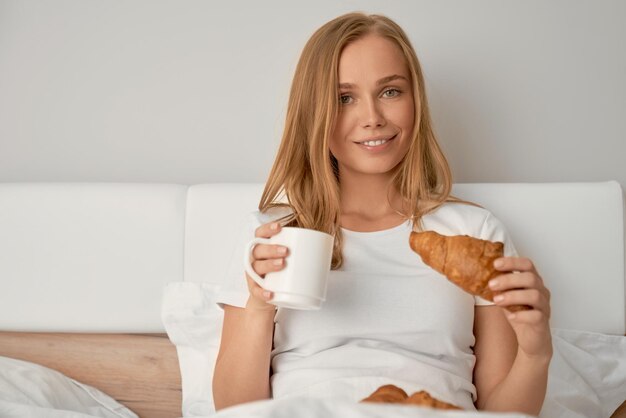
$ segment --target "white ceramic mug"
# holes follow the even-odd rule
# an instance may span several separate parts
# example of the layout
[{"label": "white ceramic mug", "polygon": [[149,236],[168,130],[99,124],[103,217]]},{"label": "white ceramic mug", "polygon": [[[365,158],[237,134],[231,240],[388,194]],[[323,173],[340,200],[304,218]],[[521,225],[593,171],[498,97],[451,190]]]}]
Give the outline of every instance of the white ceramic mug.
[{"label": "white ceramic mug", "polygon": [[[319,309],[326,296],[327,279],[332,259],[334,237],[326,233],[314,230],[294,227],[283,227],[279,233],[269,238],[255,238],[248,243],[244,255],[244,265],[249,276],[264,289],[273,292],[271,303],[279,307],[308,310]],[[267,273],[263,279],[252,269],[251,258],[253,247],[258,244],[280,245],[287,247],[289,252],[285,259],[285,266],[282,270]]]}]

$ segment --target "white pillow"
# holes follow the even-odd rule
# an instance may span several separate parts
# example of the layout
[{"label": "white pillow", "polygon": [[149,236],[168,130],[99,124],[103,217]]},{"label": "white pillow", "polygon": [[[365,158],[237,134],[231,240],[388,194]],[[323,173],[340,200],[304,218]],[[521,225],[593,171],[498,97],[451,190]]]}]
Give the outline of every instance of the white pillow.
[{"label": "white pillow", "polygon": [[163,296],[162,305],[162,319],[169,338],[176,347],[178,355],[182,386],[182,412],[184,417],[206,416],[215,412],[212,390],[212,378],[220,342],[223,318],[223,311],[216,305],[215,298],[219,287],[214,284],[190,282],[173,282],[166,285]]},{"label": "white pillow", "polygon": [[554,354],[550,365],[547,392],[540,418],[608,418],[626,399],[626,337],[574,330],[552,329]]},{"label": "white pillow", "polygon": [[[608,418],[626,398],[626,337],[552,328],[554,355],[550,366],[547,392],[540,418]],[[214,303],[218,286],[213,284],[186,282],[173,282],[165,288],[162,313],[165,327],[170,338],[177,348],[182,379],[183,417],[193,417],[212,414],[214,409],[211,385],[215,361],[220,342],[223,311]]]},{"label": "white pillow", "polygon": [[37,417],[92,417],[115,418],[137,418],[136,414],[99,390],[72,379],[59,372],[34,363],[0,356],[0,416],[9,418],[30,416]]}]

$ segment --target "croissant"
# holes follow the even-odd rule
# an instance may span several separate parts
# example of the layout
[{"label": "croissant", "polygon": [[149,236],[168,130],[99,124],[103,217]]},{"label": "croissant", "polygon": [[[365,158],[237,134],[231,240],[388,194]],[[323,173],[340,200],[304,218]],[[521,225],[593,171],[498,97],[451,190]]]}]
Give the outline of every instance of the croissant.
[{"label": "croissant", "polygon": [[406,392],[400,388],[394,385],[385,385],[380,387],[370,395],[366,398],[365,398],[360,402],[371,402],[394,403],[399,403],[405,400],[408,396]]},{"label": "croissant", "polygon": [[[503,256],[503,243],[479,239],[465,235],[447,236],[441,235],[433,231],[411,232],[410,239],[410,247],[422,258],[423,262],[445,276],[453,283],[469,293],[493,302],[494,293],[488,286],[488,281],[500,274],[493,266],[494,260]],[[513,305],[505,308],[510,311],[517,311],[531,308],[525,305]]]},{"label": "croissant", "polygon": [[406,399],[405,399],[403,403],[429,407],[437,409],[460,410],[463,409],[454,405],[444,402],[432,397],[428,392],[424,391],[416,392]]},{"label": "croissant", "polygon": [[428,392],[424,391],[416,392],[409,397],[404,390],[394,385],[389,384],[380,387],[366,398],[365,398],[360,402],[369,402],[392,403],[408,404],[441,409],[455,409],[460,410],[461,408],[451,404],[444,402],[432,397]]}]

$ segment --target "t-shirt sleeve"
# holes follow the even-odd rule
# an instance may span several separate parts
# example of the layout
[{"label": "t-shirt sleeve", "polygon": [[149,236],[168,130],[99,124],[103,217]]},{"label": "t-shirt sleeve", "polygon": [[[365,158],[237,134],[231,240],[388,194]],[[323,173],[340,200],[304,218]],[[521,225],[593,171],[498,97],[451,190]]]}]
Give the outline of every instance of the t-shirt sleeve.
[{"label": "t-shirt sleeve", "polygon": [[[504,256],[511,257],[517,257],[518,255],[517,251],[512,241],[510,236],[503,223],[491,213],[488,213],[483,224],[479,238],[495,242],[499,241],[504,244]],[[474,296],[475,301],[475,305],[481,306],[486,305],[493,305],[494,303],[478,296]]]},{"label": "t-shirt sleeve", "polygon": [[255,231],[259,226],[276,220],[290,213],[289,209],[279,208],[272,208],[266,213],[262,213],[258,211],[251,212],[243,221],[239,229],[238,236],[229,263],[225,279],[217,294],[216,303],[221,309],[225,305],[229,305],[244,308],[249,297],[249,293],[245,275],[244,260],[245,249],[249,241],[255,237]]},{"label": "t-shirt sleeve", "polygon": [[256,228],[261,225],[258,214],[258,212],[252,212],[243,220],[239,229],[237,239],[231,256],[226,275],[222,285],[217,293],[216,303],[221,309],[225,305],[230,305],[243,308],[246,304],[249,296],[249,293],[245,276],[244,262],[244,253],[247,243],[254,238]]}]

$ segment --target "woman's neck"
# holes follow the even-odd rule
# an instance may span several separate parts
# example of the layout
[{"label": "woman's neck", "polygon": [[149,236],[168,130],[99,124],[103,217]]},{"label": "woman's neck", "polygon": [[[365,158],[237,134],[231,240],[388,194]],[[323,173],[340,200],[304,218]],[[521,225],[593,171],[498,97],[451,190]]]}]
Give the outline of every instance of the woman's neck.
[{"label": "woman's neck", "polygon": [[341,211],[342,217],[359,218],[365,220],[377,220],[385,218],[395,218],[400,219],[401,215],[397,213],[403,211],[402,198],[392,185],[390,176],[360,174],[356,175],[343,176],[340,181],[341,203]]}]

